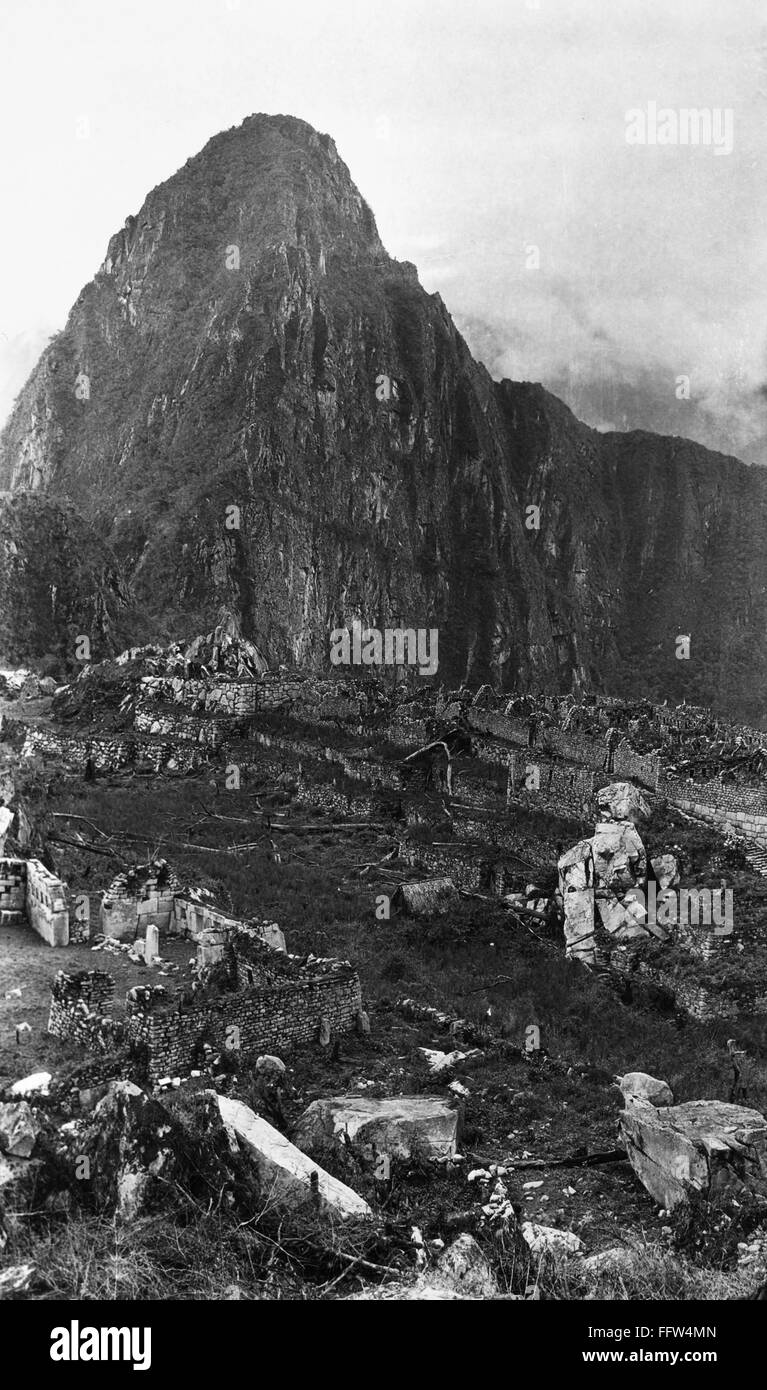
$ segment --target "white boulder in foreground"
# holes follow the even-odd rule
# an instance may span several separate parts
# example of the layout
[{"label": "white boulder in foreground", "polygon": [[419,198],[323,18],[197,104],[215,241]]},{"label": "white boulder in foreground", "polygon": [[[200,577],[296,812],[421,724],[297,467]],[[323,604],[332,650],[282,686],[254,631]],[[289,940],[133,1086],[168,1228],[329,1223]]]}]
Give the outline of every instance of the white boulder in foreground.
[{"label": "white boulder in foreground", "polygon": [[540,1258],[546,1255],[557,1257],[567,1257],[579,1253],[582,1248],[582,1242],[574,1232],[529,1222],[522,1223],[521,1229],[522,1235],[533,1255]]},{"label": "white boulder in foreground", "polygon": [[323,1214],[346,1218],[372,1217],[373,1213],[367,1203],[353,1190],[327,1173],[272,1126],[241,1102],[219,1095],[217,1099],[221,1119],[240,1147],[251,1158],[258,1173],[264,1199],[276,1208],[293,1209],[307,1203],[315,1203]]},{"label": "white boulder in foreground", "polygon": [[729,1190],[736,1192],[744,1189],[767,1195],[767,1119],[757,1111],[725,1102],[701,1100],[661,1109],[642,1101],[628,1100],[626,1109],[620,1115],[621,1132],[632,1167],[650,1194],[661,1207],[669,1210],[686,1200],[691,1191],[707,1194]]},{"label": "white boulder in foreground", "polygon": [[13,1083],[10,1089],[11,1096],[25,1096],[33,1094],[48,1095],[52,1077],[51,1073],[43,1072],[32,1074]]},{"label": "white boulder in foreground", "polygon": [[377,1098],[365,1096],[346,1095],[313,1102],[299,1119],[294,1135],[296,1143],[308,1152],[320,1153],[329,1146],[344,1142],[346,1136],[365,1157],[372,1157],[376,1153],[404,1159],[419,1156],[426,1158],[447,1158],[456,1153],[460,1137],[462,1108],[436,1096],[400,1096]]}]

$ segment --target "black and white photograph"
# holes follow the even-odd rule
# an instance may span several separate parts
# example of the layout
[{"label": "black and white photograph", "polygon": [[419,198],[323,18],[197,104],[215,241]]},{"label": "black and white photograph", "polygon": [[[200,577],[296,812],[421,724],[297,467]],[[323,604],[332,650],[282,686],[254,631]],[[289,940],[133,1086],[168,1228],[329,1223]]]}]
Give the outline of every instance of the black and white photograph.
[{"label": "black and white photograph", "polygon": [[0,1343],[20,1345],[54,1384],[64,1362],[159,1372],[178,1305],[204,1303],[210,1343],[262,1326],[247,1305],[440,1301],[504,1304],[507,1335],[551,1342],[549,1368],[623,1363],[736,1367],[725,1326],[756,1340],[767,1279],[767,5],[742,0],[0,0],[0,1092]]}]

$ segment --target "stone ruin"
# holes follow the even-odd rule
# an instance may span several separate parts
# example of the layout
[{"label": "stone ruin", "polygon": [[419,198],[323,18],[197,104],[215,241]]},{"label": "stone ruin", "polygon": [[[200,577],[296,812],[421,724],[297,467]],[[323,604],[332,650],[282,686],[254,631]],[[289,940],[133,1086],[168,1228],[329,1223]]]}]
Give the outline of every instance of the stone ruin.
[{"label": "stone ruin", "polygon": [[5,925],[22,925],[26,922],[52,947],[69,945],[69,914],[66,885],[36,859],[0,859],[0,921]]},{"label": "stone ruin", "polygon": [[[731,932],[718,935],[713,928],[698,930],[677,919],[675,904],[679,873],[675,856],[663,853],[650,861],[638,828],[650,816],[650,809],[640,791],[630,783],[614,783],[599,790],[597,801],[602,817],[596,824],[594,835],[577,843],[558,862],[559,886],[564,912],[564,926],[567,955],[589,966],[610,963],[613,949],[653,937],[664,942],[676,941],[705,960],[731,941]],[[682,890],[689,897],[693,899],[698,890]],[[654,904],[655,912],[647,912],[648,901]]]},{"label": "stone ruin", "polygon": [[564,907],[564,925],[567,955],[593,967],[598,960],[598,926],[616,943],[649,936],[644,914],[630,894],[637,887],[645,888],[647,883],[647,854],[636,825],[649,815],[649,808],[641,795],[630,783],[619,783],[602,789],[598,795],[598,804],[603,816],[591,838],[580,841],[558,861],[559,887]]},{"label": "stone ruin", "polygon": [[122,1047],[145,1069],[151,1083],[205,1066],[208,1057],[235,1053],[247,1060],[320,1040],[326,1042],[361,1025],[362,999],[359,977],[347,961],[310,957],[305,960],[270,947],[246,924],[237,924],[226,935],[220,955],[211,962],[205,941],[198,945],[198,964],[191,987],[175,991],[163,985],[134,986],[125,995],[124,1018],[119,1020],[106,1011],[114,999],[115,979],[105,971],[58,973],[53,985],[48,1030],[57,1037],[74,1040],[94,1051]]},{"label": "stone ruin", "polygon": [[[81,893],[73,896],[65,883],[50,873],[38,860],[0,859],[0,922],[4,925],[30,925],[52,948],[90,940],[96,920],[98,932],[108,939],[133,942],[145,940],[150,929],[167,936],[187,937],[196,942],[204,939],[210,951],[221,948],[227,933],[243,925],[238,918],[220,908],[207,890],[199,888],[185,889],[165,859],[160,859],[118,873],[103,895]],[[255,936],[278,950],[285,950],[285,938],[277,923],[253,918],[246,925]]]},{"label": "stone ruin", "polygon": [[100,909],[99,929],[107,938],[132,939],[139,935],[145,935],[147,926],[150,922],[166,933],[171,929],[175,897],[183,887],[164,858],[124,870],[113,879],[103,896]]}]

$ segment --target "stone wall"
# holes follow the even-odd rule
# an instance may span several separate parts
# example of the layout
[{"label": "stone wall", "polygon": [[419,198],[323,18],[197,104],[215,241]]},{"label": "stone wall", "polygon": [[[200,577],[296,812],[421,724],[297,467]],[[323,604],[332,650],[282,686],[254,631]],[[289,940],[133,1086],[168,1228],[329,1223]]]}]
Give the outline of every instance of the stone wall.
[{"label": "stone wall", "polygon": [[660,758],[657,752],[642,755],[634,751],[628,741],[624,739],[615,747],[612,776],[614,780],[627,779],[637,781],[651,790],[657,790],[660,774]]},{"label": "stone wall", "polygon": [[[225,944],[234,932],[246,931],[274,949],[284,952],[286,947],[284,934],[276,922],[251,920],[244,923],[219,909],[212,903],[189,894],[181,894],[174,896],[170,930],[175,933],[188,936],[199,945],[202,941],[209,949],[210,954],[205,958],[204,964],[220,958]],[[221,945],[221,951],[215,952],[217,943]]]},{"label": "stone wall", "polygon": [[322,1020],[327,1020],[332,1036],[352,1030],[362,1006],[360,982],[355,971],[339,966],[334,972],[310,979],[287,980],[270,986],[234,991],[211,1001],[159,1007],[151,990],[131,990],[126,1002],[126,1034],[132,1046],[142,1050],[152,1084],[167,1075],[185,1074],[200,1062],[203,1044],[250,1059],[265,1052],[278,1053],[318,1038]]},{"label": "stone wall", "polygon": [[142,679],[140,690],[140,703],[176,704],[197,712],[234,716],[253,716],[259,708],[259,683],[255,681],[210,681],[172,677],[149,676]]},{"label": "stone wall", "polygon": [[131,940],[138,936],[145,936],[147,927],[151,922],[165,934],[170,929],[175,897],[182,885],[164,861],[156,861],[156,867],[144,866],[130,875],[121,872],[112,882],[102,897],[99,916],[100,930],[106,937]]},{"label": "stone wall", "polygon": [[[596,779],[593,771],[585,767],[553,761],[540,754],[534,747],[523,753],[515,752],[509,757],[507,795],[509,800],[517,800],[581,819],[589,812],[594,796]],[[533,772],[537,768],[539,786],[535,788]],[[534,782],[532,786],[525,786],[528,779]]]},{"label": "stone wall", "polygon": [[27,874],[26,861],[15,859],[0,859],[0,926],[21,922],[25,911]]},{"label": "stone wall", "polygon": [[[480,738],[472,733],[472,749],[475,759],[495,767],[506,769],[508,765],[510,754],[510,750],[508,746],[489,739]],[[531,754],[535,750],[530,749]]]},{"label": "stone wall", "polygon": [[528,746],[528,721],[519,717],[507,716],[492,710],[472,708],[468,711],[468,722],[471,728],[511,744]]},{"label": "stone wall", "polygon": [[396,745],[401,747],[415,750],[427,744],[430,740],[429,727],[425,719],[413,715],[405,710],[395,715],[382,732]]},{"label": "stone wall", "polygon": [[52,986],[48,1031],[56,1037],[73,1041],[90,1048],[105,1048],[121,1041],[122,1031],[119,1025],[103,1012],[105,1006],[109,1006],[114,998],[115,979],[106,972],[94,970],[69,974],[58,971]]},{"label": "stone wall", "polygon": [[66,900],[67,887],[37,860],[27,860],[26,913],[30,925],[51,947],[66,946],[69,942],[69,915]]},{"label": "stone wall", "polygon": [[607,749],[606,742],[575,733],[565,732],[554,727],[539,730],[535,748],[553,754],[555,757],[578,763],[599,772],[603,771]]},{"label": "stone wall", "polygon": [[97,893],[85,893],[81,892],[76,894],[68,893],[67,900],[69,915],[69,944],[82,944],[90,940],[92,933],[99,931],[101,903],[103,894]]},{"label": "stone wall", "polygon": [[96,737],[55,735],[39,729],[27,729],[21,753],[21,757],[48,756],[62,762],[68,770],[83,773],[89,756],[97,772],[111,772],[136,764],[149,765],[156,773],[164,769],[183,772],[195,770],[207,760],[208,747],[180,740],[134,737]]},{"label": "stone wall", "polygon": [[339,790],[334,783],[324,782],[311,782],[301,777],[294,796],[294,804],[306,806],[331,816],[349,819],[372,819],[376,814],[376,804],[373,798],[356,795],[352,792]]},{"label": "stone wall", "polygon": [[741,835],[767,846],[767,816],[747,812],[716,808],[702,802],[671,795],[671,786],[684,787],[682,783],[668,783],[665,794],[673,805],[696,816],[721,830],[728,828]]},{"label": "stone wall", "polygon": [[431,877],[450,877],[457,888],[470,892],[482,892],[499,896],[511,890],[510,883],[515,874],[508,870],[501,853],[491,850],[480,855],[460,843],[449,845],[419,845],[402,842],[399,848],[399,855],[403,862],[415,867],[423,867]]},{"label": "stone wall", "polygon": [[717,778],[702,782],[683,780],[662,776],[659,781],[658,790],[670,800],[697,803],[717,810],[739,813],[745,818],[767,818],[767,785],[745,786],[721,781]]},{"label": "stone wall", "polygon": [[710,987],[701,982],[681,979],[672,971],[636,958],[630,949],[618,947],[609,955],[609,968],[630,979],[635,976],[640,986],[645,982],[666,990],[673,996],[675,1005],[695,1019],[704,1022],[716,1019],[734,1019],[743,1014],[750,1015],[767,1013],[767,995],[763,982],[754,981],[750,988],[736,993],[719,987]]},{"label": "stone wall", "polygon": [[244,728],[244,722],[231,717],[226,719],[202,716],[189,713],[179,714],[172,710],[153,710],[137,709],[134,718],[134,726],[137,732],[157,737],[170,737],[174,740],[196,743],[216,752],[239,725]]}]

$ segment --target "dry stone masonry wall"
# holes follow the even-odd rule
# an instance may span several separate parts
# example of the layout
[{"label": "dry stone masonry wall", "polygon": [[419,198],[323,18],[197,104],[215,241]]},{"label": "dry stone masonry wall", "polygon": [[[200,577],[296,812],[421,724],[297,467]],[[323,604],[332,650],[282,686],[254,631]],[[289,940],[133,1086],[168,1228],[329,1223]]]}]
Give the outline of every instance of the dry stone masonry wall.
[{"label": "dry stone masonry wall", "polygon": [[129,1042],[144,1051],[149,1078],[152,1083],[167,1075],[185,1074],[201,1061],[202,1046],[207,1043],[216,1051],[235,1051],[246,1060],[265,1052],[278,1053],[318,1039],[322,1022],[326,1020],[333,1035],[353,1030],[362,1005],[360,981],[351,967],[340,967],[327,975],[235,991],[209,1001],[158,1007],[158,997],[136,989],[126,1002],[126,1026]]}]

